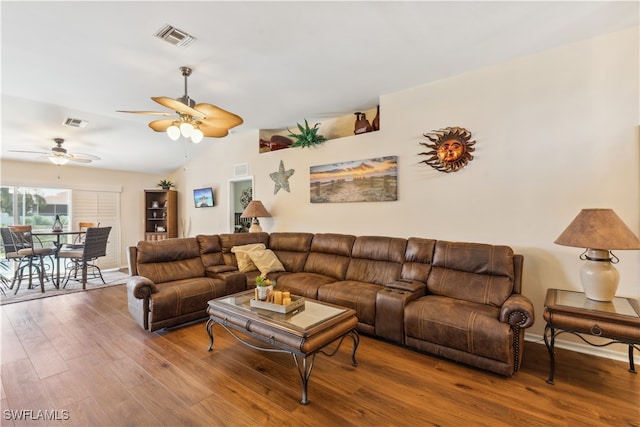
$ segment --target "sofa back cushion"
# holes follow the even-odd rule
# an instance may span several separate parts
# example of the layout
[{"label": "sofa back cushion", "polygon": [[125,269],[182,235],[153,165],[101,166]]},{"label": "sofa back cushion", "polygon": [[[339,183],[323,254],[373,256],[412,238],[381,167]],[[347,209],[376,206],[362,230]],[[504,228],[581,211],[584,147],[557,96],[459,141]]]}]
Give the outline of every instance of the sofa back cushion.
[{"label": "sofa back cushion", "polygon": [[316,273],[332,277],[338,280],[344,280],[349,263],[351,254],[351,250],[356,237],[352,235],[348,235],[328,233],[318,233],[313,236],[310,252],[305,263],[304,272]]},{"label": "sofa back cushion", "polygon": [[200,248],[196,238],[176,238],[149,242],[145,241],[139,242],[137,246],[137,256],[136,261],[138,274],[148,278],[155,283],[160,283],[197,277],[201,277],[205,276],[205,269],[200,256]]},{"label": "sofa back cushion", "polygon": [[250,244],[263,243],[267,248],[269,236],[268,233],[262,232],[257,233],[236,233],[220,234],[219,236],[221,244],[223,258],[225,264],[237,267],[238,266],[235,255],[230,250],[235,246],[242,246]]},{"label": "sofa back cushion", "polygon": [[391,282],[400,278],[405,252],[407,241],[401,238],[384,237],[374,236],[359,236],[354,242],[351,255],[352,257],[347,270],[346,276],[346,280],[352,280],[382,285]]},{"label": "sofa back cushion", "polygon": [[435,247],[432,270],[427,282],[427,288],[430,293],[478,303],[487,304],[500,307],[511,294],[513,289],[514,273],[513,252],[510,247],[476,243],[465,243],[438,241]]},{"label": "sofa back cushion", "polygon": [[204,266],[207,267],[224,264],[224,259],[222,253],[222,248],[219,236],[217,235],[197,235],[196,238],[200,248],[200,252]]},{"label": "sofa back cushion", "polygon": [[401,277],[404,279],[420,281],[426,284],[432,267],[433,256],[436,242],[434,239],[429,239],[410,237],[407,242],[405,254],[405,261],[402,268]]},{"label": "sofa back cushion", "polygon": [[270,233],[268,247],[272,250],[288,272],[302,272],[311,246],[311,242],[313,237],[313,233],[279,232]]}]

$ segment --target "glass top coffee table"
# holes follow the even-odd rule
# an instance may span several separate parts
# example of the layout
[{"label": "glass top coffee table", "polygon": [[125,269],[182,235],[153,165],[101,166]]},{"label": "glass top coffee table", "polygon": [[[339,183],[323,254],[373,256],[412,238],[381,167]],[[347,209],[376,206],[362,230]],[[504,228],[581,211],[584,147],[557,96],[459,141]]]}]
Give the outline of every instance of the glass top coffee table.
[{"label": "glass top coffee table", "polygon": [[[269,352],[288,353],[292,355],[302,381],[302,404],[307,404],[307,385],[313,366],[316,354],[320,352],[328,356],[333,356],[339,349],[345,337],[349,336],[353,339],[352,365],[357,366],[355,355],[359,342],[359,337],[356,328],[358,322],[354,310],[318,301],[306,299],[303,306],[287,314],[251,307],[250,302],[254,294],[254,290],[250,290],[209,301],[207,310],[210,317],[206,325],[206,329],[210,339],[209,352],[214,345],[213,326],[217,323],[240,342],[254,349]],[[265,342],[270,347],[261,347],[250,343],[234,331],[240,332]],[[326,347],[337,341],[337,347],[330,353],[324,351]]]}]

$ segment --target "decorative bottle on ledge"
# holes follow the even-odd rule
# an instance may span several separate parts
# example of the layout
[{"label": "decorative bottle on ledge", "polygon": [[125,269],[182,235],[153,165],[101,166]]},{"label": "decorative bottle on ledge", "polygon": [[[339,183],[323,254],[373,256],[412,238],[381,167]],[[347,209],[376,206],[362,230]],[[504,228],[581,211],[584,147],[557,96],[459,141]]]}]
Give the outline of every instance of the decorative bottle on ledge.
[{"label": "decorative bottle on ledge", "polygon": [[372,126],[366,118],[366,114],[361,112],[355,112],[356,118],[354,129],[354,134],[358,134],[370,132],[372,131]]},{"label": "decorative bottle on ledge", "polygon": [[381,106],[377,105],[376,115],[373,120],[372,123],[372,125],[373,131],[377,131],[380,130],[380,107]]}]

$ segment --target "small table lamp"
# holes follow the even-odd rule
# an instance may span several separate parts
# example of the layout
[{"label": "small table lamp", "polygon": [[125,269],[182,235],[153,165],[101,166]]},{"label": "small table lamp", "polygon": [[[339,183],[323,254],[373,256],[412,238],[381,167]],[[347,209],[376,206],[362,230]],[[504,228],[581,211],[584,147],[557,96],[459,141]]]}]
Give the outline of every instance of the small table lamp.
[{"label": "small table lamp", "polygon": [[566,246],[585,248],[585,252],[580,255],[580,259],[585,260],[580,272],[581,282],[587,298],[598,301],[611,302],[615,295],[619,280],[619,274],[613,265],[619,261],[610,250],[635,250],[640,249],[640,240],[623,222],[612,209],[583,209],[557,239],[554,243]]},{"label": "small table lamp", "polygon": [[263,231],[259,223],[258,217],[271,217],[271,216],[264,206],[261,201],[252,200],[247,206],[244,211],[241,215],[241,218],[253,218],[249,232],[261,232]]}]

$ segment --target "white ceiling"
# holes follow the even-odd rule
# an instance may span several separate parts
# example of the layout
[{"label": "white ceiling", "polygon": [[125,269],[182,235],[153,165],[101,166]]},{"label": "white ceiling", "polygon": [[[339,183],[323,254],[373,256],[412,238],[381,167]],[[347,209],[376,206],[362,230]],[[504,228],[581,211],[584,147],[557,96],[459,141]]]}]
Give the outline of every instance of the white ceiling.
[{"label": "white ceiling", "polygon": [[[199,145],[170,141],[164,133],[155,133],[146,124],[156,117],[119,113],[115,110],[166,110],[149,98],[153,96],[180,97],[185,90],[179,67],[187,64],[195,70],[189,81],[189,95],[197,101],[215,104],[245,118],[237,132],[291,126],[305,118],[336,116],[375,106],[379,96],[639,24],[639,2],[547,2],[367,1],[237,2],[98,1],[40,2],[3,0],[1,6],[1,138],[1,158],[34,161],[37,155],[12,153],[7,150],[48,150],[56,137],[65,138],[68,151],[91,154],[103,158],[87,166],[165,174],[183,165],[186,151],[193,157],[211,144],[223,144],[225,140],[205,138]],[[178,48],[153,36],[166,23],[194,35],[198,41],[185,48]],[[87,120],[90,124],[84,129],[61,126],[67,117]]]}]

